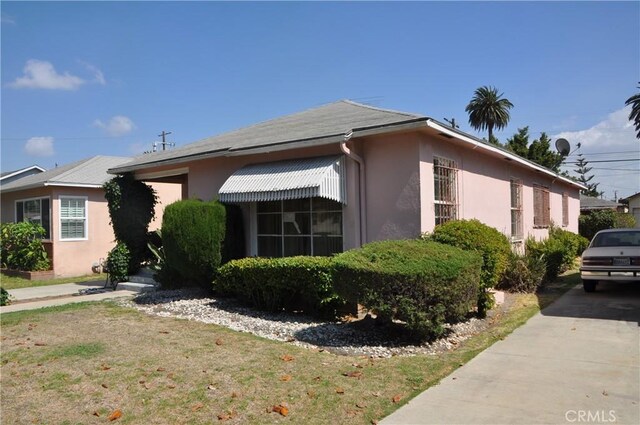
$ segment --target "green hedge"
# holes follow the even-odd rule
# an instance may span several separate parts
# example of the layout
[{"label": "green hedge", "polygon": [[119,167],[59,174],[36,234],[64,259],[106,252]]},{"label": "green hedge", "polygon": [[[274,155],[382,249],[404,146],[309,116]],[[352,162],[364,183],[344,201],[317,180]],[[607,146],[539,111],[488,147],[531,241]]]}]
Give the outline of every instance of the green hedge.
[{"label": "green hedge", "polygon": [[493,297],[488,291],[499,283],[506,268],[511,250],[511,246],[507,237],[494,228],[484,224],[475,218],[471,220],[455,220],[436,226],[433,233],[428,237],[434,241],[454,246],[466,250],[476,251],[482,255],[483,261],[481,276],[481,290],[479,294],[477,306],[479,316],[484,317],[493,304]]},{"label": "green hedge", "polygon": [[477,299],[482,261],[478,254],[434,242],[421,240],[379,241],[341,254],[333,258],[334,284],[337,292],[349,301],[359,302],[384,321],[395,319],[403,321],[414,336],[420,339],[439,337],[444,331],[444,322],[462,320],[473,307]]},{"label": "green hedge", "polygon": [[221,267],[214,282],[214,289],[218,294],[235,296],[258,308],[274,311],[282,310],[293,311],[302,310],[312,315],[323,316],[335,316],[336,310],[344,304],[343,300],[337,295],[333,289],[331,274],[331,259],[327,257],[315,257],[300,256],[281,258],[247,258],[231,261]]},{"label": "green hedge", "polygon": [[613,228],[631,228],[635,226],[635,219],[632,214],[625,213],[621,213],[611,210],[602,210],[598,211],[594,211],[587,214],[581,214],[579,217],[579,234],[589,240],[591,240],[596,233],[601,230]]},{"label": "green hedge", "polygon": [[161,232],[165,262],[162,272],[157,275],[163,287],[176,287],[198,285],[210,290],[210,285],[221,262],[221,249],[225,234],[225,207],[217,201],[207,202],[196,200],[183,200],[172,203],[165,208]]},{"label": "green hedge", "polygon": [[544,257],[540,255],[538,256],[528,253],[523,256],[512,253],[509,258],[508,265],[497,288],[503,290],[510,292],[535,293],[543,284],[547,269]]}]

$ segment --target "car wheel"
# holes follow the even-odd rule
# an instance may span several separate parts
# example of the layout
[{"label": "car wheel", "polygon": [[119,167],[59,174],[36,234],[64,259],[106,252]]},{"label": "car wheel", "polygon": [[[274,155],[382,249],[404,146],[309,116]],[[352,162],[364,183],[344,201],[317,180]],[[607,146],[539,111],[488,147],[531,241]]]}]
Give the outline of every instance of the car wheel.
[{"label": "car wheel", "polygon": [[588,293],[595,292],[597,281],[591,280],[583,280],[583,285],[584,291]]}]

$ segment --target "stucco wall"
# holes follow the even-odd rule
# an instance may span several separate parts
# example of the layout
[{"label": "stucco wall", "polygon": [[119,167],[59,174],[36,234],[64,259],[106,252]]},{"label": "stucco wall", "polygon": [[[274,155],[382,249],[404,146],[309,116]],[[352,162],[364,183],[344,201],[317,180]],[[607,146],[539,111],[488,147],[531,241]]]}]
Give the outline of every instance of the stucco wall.
[{"label": "stucco wall", "polygon": [[155,190],[158,197],[158,201],[155,207],[155,218],[149,223],[149,231],[154,231],[160,228],[162,223],[162,217],[165,207],[170,204],[181,199],[182,199],[182,187],[180,184],[170,183],[152,182],[146,184],[150,185]]},{"label": "stucco wall", "polygon": [[635,217],[636,221],[635,227],[640,229],[640,196],[635,196],[629,199],[629,213],[633,215]]}]

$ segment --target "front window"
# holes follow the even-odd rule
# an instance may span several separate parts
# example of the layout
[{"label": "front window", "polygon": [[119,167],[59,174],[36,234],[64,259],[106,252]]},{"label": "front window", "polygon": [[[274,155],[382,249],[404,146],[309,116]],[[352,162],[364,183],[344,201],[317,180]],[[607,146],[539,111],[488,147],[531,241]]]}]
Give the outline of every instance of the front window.
[{"label": "front window", "polygon": [[87,217],[86,198],[80,197],[60,197],[60,240],[82,240],[87,239]]},{"label": "front window", "polygon": [[343,251],[342,212],[342,205],[338,202],[323,198],[315,198],[262,202],[257,203],[257,228],[258,256],[265,257],[281,257],[303,255],[328,256]]},{"label": "front window", "polygon": [[534,200],[533,198],[534,212],[534,227],[549,227],[551,223],[550,214],[549,187],[534,184],[533,187]]},{"label": "front window", "polygon": [[512,179],[510,187],[511,191],[511,237],[515,240],[523,239],[523,230],[522,207],[522,182],[516,179]]},{"label": "front window", "polygon": [[457,218],[458,214],[457,195],[457,166],[455,161],[438,157],[434,157],[434,198],[435,224],[438,225]]},{"label": "front window", "polygon": [[49,198],[36,198],[30,199],[20,200],[16,202],[16,222],[28,221],[29,222],[41,225],[45,230],[45,234],[44,239],[50,239],[50,202]]}]

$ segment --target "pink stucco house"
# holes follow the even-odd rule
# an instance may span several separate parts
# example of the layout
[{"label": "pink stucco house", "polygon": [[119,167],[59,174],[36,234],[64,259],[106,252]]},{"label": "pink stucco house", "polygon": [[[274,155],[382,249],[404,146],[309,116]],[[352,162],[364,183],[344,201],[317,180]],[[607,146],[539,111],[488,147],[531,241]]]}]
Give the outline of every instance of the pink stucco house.
[{"label": "pink stucco house", "polygon": [[218,199],[239,205],[244,215],[247,255],[284,256],[303,254],[325,255],[357,247],[367,242],[386,239],[413,238],[448,220],[476,218],[504,233],[518,246],[529,236],[545,238],[552,223],[574,232],[578,230],[580,184],[511,153],[425,116],[377,108],[344,100],[204,139],[173,150],[148,154],[112,168],[109,173],[131,173],[143,181],[180,184],[184,198]]},{"label": "pink stucco house", "polygon": [[[52,260],[54,275],[60,277],[80,276],[92,273],[92,265],[105,257],[115,244],[102,184],[114,176],[107,173],[107,169],[129,162],[131,158],[124,157],[97,156],[18,179],[1,187],[1,222],[13,222],[27,220],[39,223],[45,228],[46,234],[44,244],[48,254]],[[156,220],[149,225],[151,230],[159,228],[164,206],[180,198],[180,188],[170,184],[158,183],[152,185],[158,194],[160,201],[156,208]]]}]

